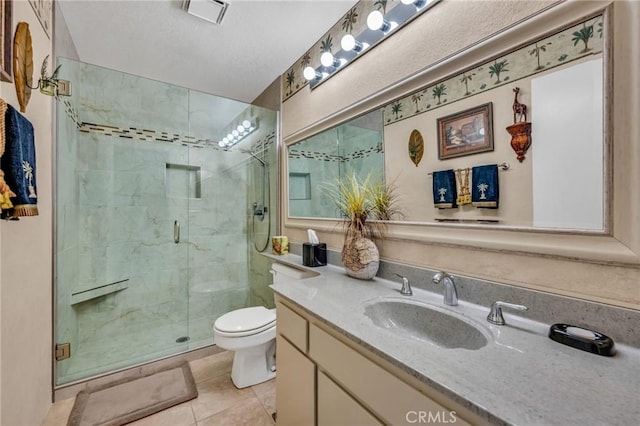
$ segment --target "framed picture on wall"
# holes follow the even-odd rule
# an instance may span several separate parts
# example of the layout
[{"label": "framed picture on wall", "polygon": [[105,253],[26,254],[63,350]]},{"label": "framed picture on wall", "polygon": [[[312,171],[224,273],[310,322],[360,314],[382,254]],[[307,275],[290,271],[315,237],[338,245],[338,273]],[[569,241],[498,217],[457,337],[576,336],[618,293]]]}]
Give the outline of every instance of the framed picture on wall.
[{"label": "framed picture on wall", "polygon": [[437,119],[438,139],[438,152],[440,160],[484,152],[493,151],[494,147],[492,124],[492,103],[488,103],[441,118]]},{"label": "framed picture on wall", "polygon": [[2,37],[2,41],[0,44],[0,81],[12,82],[12,47],[13,43],[12,28],[12,0],[0,0],[0,34]]}]

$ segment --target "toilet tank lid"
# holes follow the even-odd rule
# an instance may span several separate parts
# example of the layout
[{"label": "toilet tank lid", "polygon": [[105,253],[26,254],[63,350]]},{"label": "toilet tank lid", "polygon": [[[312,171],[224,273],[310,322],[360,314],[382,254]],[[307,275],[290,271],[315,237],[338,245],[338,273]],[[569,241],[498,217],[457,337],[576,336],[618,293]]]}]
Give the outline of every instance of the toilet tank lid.
[{"label": "toilet tank lid", "polygon": [[276,319],[275,310],[269,310],[262,306],[252,307],[239,309],[225,314],[218,318],[215,322],[214,327],[221,331],[230,333],[239,332],[244,332],[261,328],[275,322]]}]

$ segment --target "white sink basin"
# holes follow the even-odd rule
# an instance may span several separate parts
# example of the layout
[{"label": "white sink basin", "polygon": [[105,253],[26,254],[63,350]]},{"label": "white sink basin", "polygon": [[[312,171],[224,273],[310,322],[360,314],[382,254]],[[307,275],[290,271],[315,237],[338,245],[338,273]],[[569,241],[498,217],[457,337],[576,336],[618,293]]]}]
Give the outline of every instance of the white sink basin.
[{"label": "white sink basin", "polygon": [[488,343],[490,334],[483,326],[465,316],[437,306],[415,301],[408,298],[382,298],[369,301],[364,303],[364,314],[377,326],[398,335],[404,336],[412,339],[429,342],[444,348],[459,348],[471,350],[479,350]]}]

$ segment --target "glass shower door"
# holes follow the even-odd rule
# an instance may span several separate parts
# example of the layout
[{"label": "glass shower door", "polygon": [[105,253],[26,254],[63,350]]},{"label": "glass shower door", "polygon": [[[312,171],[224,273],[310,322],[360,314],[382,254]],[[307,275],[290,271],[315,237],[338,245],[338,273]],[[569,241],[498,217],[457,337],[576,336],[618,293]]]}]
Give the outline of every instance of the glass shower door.
[{"label": "glass shower door", "polygon": [[188,331],[189,203],[197,194],[199,182],[198,170],[190,165],[189,148],[172,142],[172,134],[186,133],[188,119],[186,111],[187,90],[98,67],[62,59],[61,77],[73,81],[73,97],[59,97],[57,108],[56,289],[56,344],[70,346],[70,357],[56,362],[56,383],[60,385],[184,351],[188,348]]}]

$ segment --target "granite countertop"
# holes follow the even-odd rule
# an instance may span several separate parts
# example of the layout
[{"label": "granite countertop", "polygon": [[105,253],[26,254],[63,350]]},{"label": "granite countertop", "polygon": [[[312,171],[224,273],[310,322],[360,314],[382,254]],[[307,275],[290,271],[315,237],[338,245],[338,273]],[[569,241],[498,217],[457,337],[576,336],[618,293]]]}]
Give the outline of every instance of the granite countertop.
[{"label": "granite countertop", "polygon": [[621,425],[640,424],[640,349],[616,343],[617,354],[612,357],[600,356],[557,343],[547,337],[549,325],[505,313],[506,326],[495,326],[485,320],[490,308],[461,301],[457,307],[444,306],[442,295],[414,288],[414,295],[406,298],[412,301],[426,303],[462,314],[481,329],[490,342],[479,350],[441,348],[434,344],[409,338],[377,326],[364,313],[365,304],[379,298],[405,298],[399,294],[400,283],[377,278],[371,281],[358,280],[347,276],[342,268],[331,266],[308,268],[302,266],[301,257],[294,255],[278,256],[266,255],[279,262],[318,273],[315,277],[275,284],[271,287],[279,295],[295,303],[333,328],[494,424],[533,425]]}]

